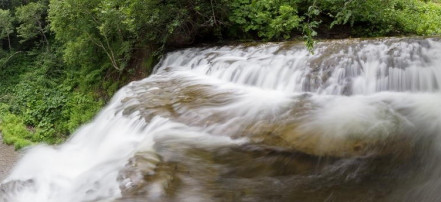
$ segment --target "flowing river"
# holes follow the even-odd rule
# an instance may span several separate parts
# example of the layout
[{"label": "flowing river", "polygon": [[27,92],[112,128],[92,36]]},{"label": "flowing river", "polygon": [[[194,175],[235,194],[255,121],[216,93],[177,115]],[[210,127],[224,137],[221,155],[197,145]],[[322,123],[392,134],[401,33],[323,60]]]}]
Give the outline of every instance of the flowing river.
[{"label": "flowing river", "polygon": [[155,73],[144,80],[133,82],[121,89],[91,123],[84,125],[64,144],[57,146],[40,145],[27,149],[24,155],[0,186],[0,201],[27,202],[130,201],[312,201],[440,201],[441,191],[441,40],[436,38],[388,38],[364,40],[355,39],[320,42],[312,56],[300,43],[274,43],[186,49],[169,53],[156,68]]}]

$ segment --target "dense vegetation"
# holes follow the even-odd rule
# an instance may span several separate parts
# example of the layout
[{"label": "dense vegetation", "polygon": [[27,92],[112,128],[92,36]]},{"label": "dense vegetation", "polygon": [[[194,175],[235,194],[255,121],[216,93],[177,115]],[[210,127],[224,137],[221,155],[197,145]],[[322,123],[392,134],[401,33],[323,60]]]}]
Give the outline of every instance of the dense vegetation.
[{"label": "dense vegetation", "polygon": [[165,51],[176,48],[203,43],[220,43],[228,41],[270,40],[274,41],[303,38],[312,52],[315,38],[332,38],[410,35],[436,35],[441,33],[441,6],[439,1],[403,0],[166,0],[0,0],[0,129],[7,144],[14,144],[18,148],[37,142],[58,143],[64,140],[81,124],[89,120],[112,95],[120,87],[130,81],[147,76]]}]

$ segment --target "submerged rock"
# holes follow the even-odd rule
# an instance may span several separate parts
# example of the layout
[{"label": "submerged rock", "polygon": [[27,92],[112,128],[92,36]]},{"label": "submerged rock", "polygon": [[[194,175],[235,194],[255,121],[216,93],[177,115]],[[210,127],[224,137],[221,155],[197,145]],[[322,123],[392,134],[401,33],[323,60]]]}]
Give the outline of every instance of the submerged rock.
[{"label": "submerged rock", "polygon": [[[139,113],[148,123],[153,117],[160,116],[193,127],[197,127],[210,134],[221,136],[228,136],[235,139],[246,138],[255,143],[270,146],[274,146],[297,151],[316,156],[345,157],[368,156],[377,156],[394,154],[402,156],[411,151],[414,144],[414,128],[407,118],[386,99],[381,97],[360,96],[355,97],[326,96],[322,97],[309,94],[294,95],[289,97],[275,97],[280,95],[275,94],[274,101],[270,98],[256,102],[249,93],[227,89],[219,89],[211,84],[196,84],[181,79],[168,82],[149,82],[141,86],[147,90],[125,99],[126,103],[132,103],[124,110],[124,114]],[[242,99],[250,96],[250,100]],[[404,94],[397,94],[397,96],[404,96]]]}]

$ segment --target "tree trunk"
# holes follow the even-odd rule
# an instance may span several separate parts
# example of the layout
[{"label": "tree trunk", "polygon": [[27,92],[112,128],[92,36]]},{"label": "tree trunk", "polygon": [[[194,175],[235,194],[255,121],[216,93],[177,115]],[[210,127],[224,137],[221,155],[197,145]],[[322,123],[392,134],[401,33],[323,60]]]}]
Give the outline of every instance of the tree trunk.
[{"label": "tree trunk", "polygon": [[40,30],[39,30],[46,44],[46,49],[48,53],[49,51],[49,43],[45,34],[44,33],[44,29],[40,21],[38,21],[38,23]]},{"label": "tree trunk", "polygon": [[43,37],[46,44],[46,49],[49,53],[49,43],[47,39],[45,34],[43,33],[45,32],[41,32]]},{"label": "tree trunk", "polygon": [[9,48],[9,50],[10,52],[12,48],[11,47],[10,37],[8,33],[7,35]]}]

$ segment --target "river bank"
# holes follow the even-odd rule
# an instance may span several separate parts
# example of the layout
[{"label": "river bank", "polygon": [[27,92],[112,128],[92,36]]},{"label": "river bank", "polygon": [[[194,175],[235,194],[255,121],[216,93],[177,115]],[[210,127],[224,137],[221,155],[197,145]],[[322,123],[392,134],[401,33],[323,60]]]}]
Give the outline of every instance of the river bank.
[{"label": "river bank", "polygon": [[1,134],[0,135],[0,182],[6,178],[6,177],[11,169],[12,169],[19,156],[19,153],[15,151],[13,146],[8,146],[10,145],[3,144],[3,142]]}]

